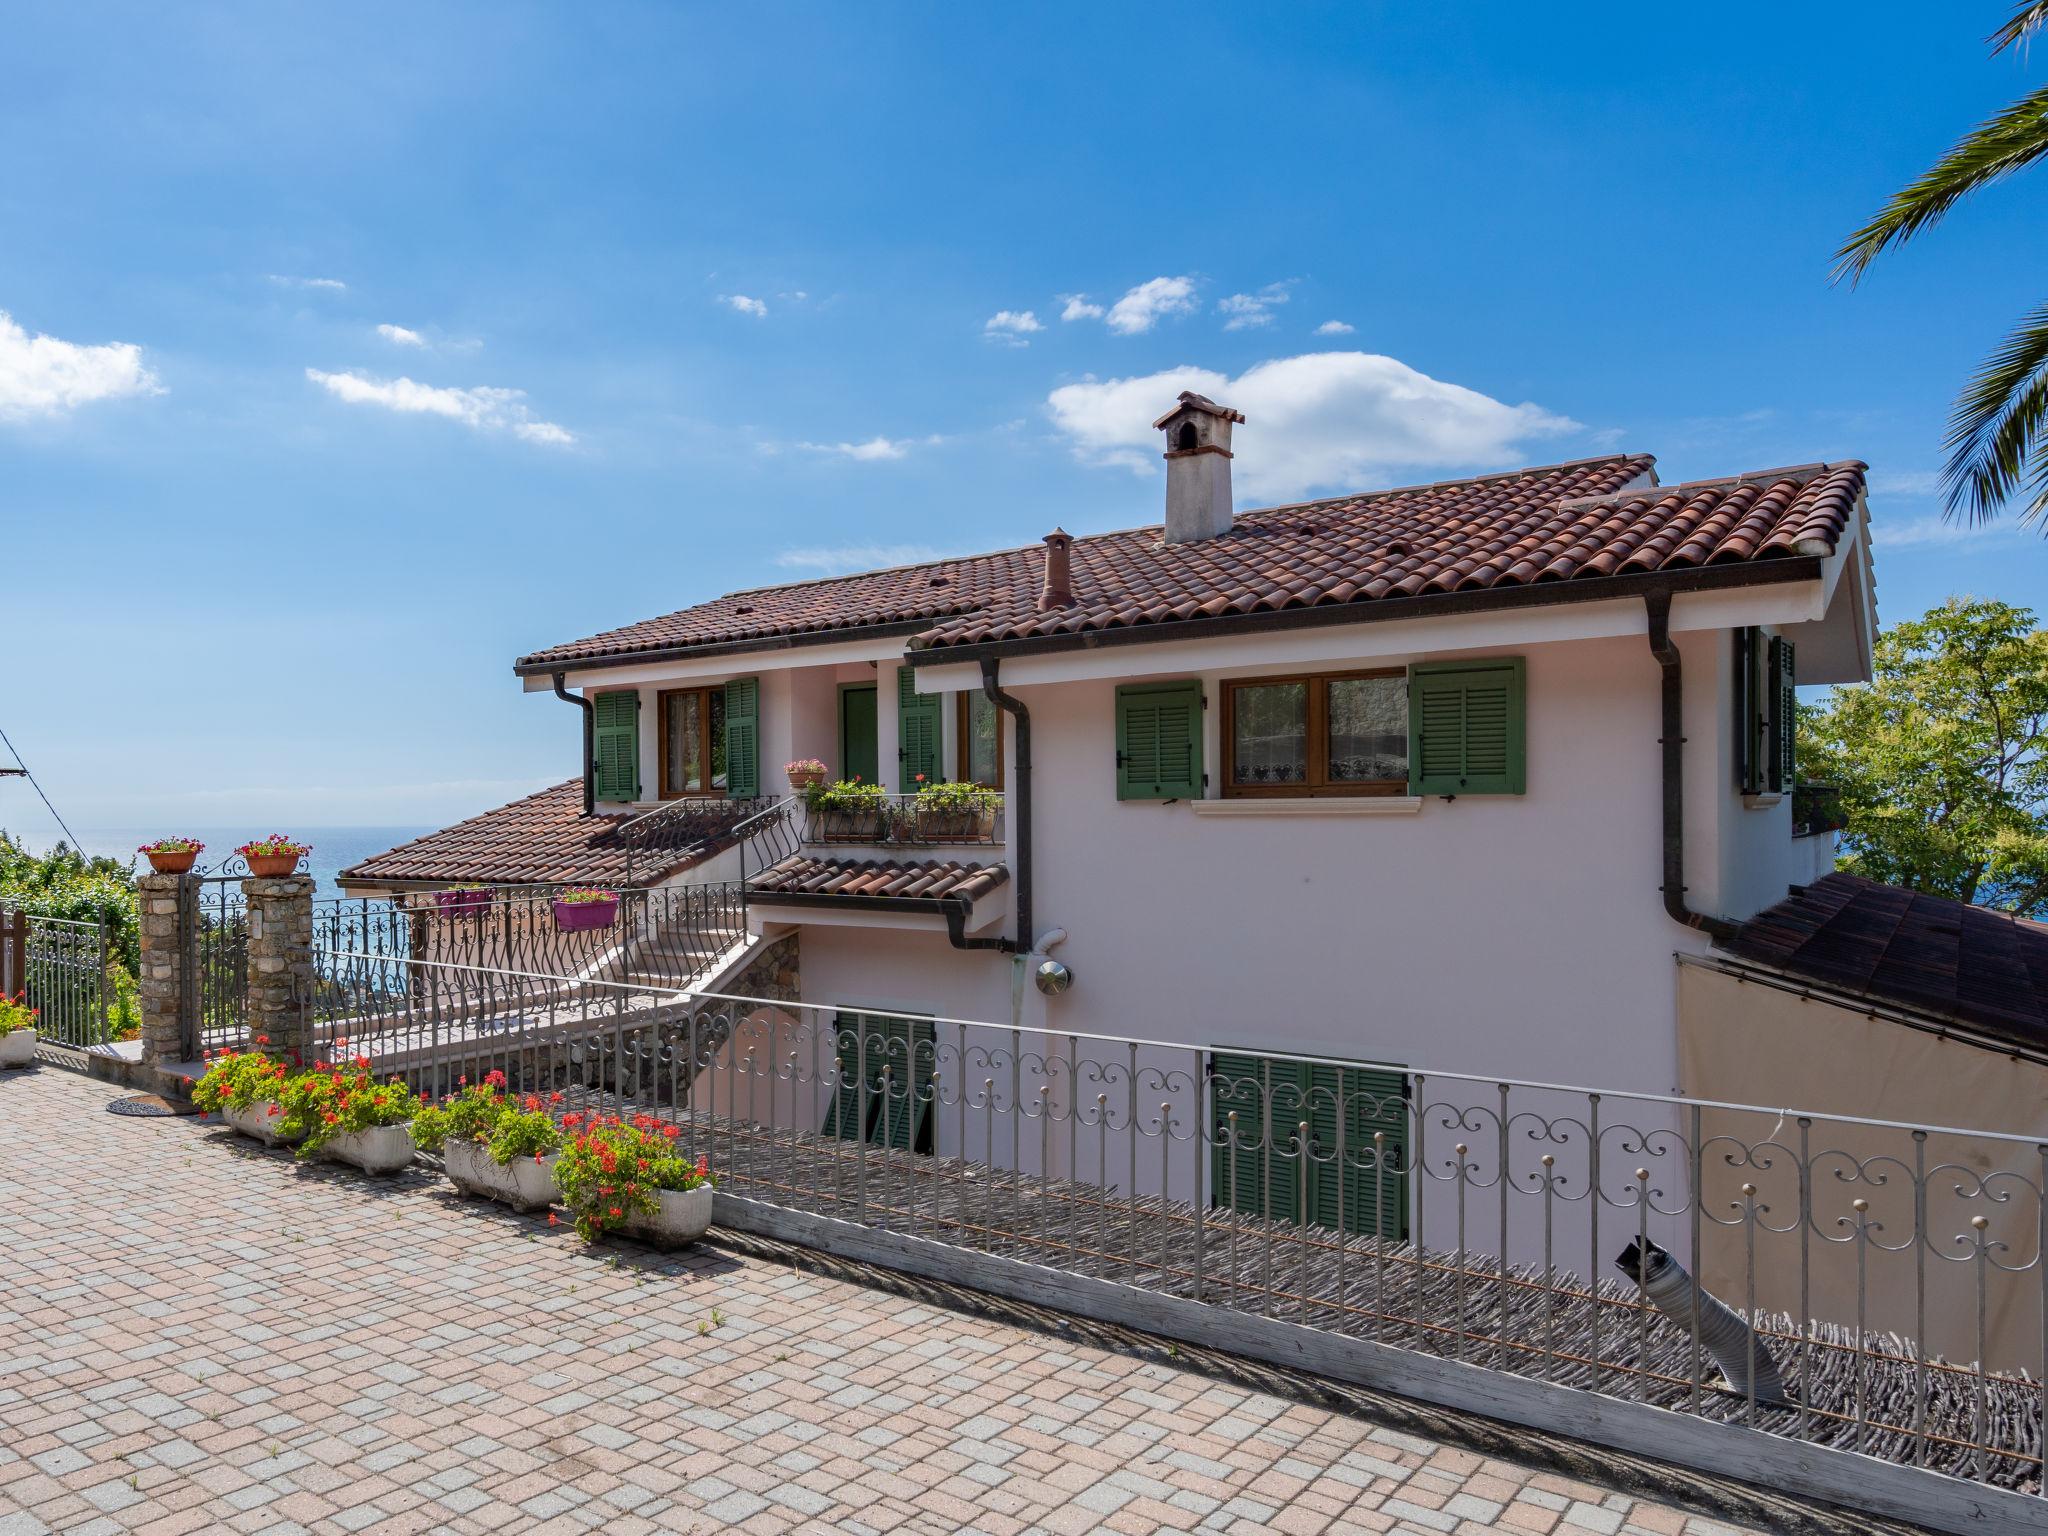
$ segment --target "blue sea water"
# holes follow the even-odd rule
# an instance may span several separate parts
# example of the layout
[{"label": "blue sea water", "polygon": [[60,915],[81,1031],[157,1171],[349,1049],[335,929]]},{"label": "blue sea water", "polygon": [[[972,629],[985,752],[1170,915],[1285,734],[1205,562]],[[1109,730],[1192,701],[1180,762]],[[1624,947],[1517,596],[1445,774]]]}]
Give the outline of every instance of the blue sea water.
[{"label": "blue sea water", "polygon": [[[342,894],[334,879],[340,870],[434,829],[417,826],[291,828],[291,835],[312,846],[305,865],[317,881],[316,898]],[[77,828],[84,853],[135,862],[138,869],[147,867],[136,851],[141,844],[163,834],[161,829]],[[198,864],[210,868],[233,856],[235,847],[278,829],[247,827],[228,829],[188,828],[181,831],[206,845]],[[47,851],[47,839],[37,851]]]}]

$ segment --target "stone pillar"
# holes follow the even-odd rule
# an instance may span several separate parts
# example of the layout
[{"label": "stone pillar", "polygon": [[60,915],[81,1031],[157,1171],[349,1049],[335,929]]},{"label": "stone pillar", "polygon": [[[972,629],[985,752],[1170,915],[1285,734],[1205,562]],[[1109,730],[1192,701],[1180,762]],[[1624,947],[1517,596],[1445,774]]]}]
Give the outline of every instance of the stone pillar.
[{"label": "stone pillar", "polygon": [[310,1062],[310,1007],[312,979],[312,899],[315,883],[311,876],[295,875],[276,878],[248,878],[243,881],[248,925],[248,968],[247,1025],[251,1042],[266,1036],[270,1052]]},{"label": "stone pillar", "polygon": [[180,919],[181,901],[196,898],[197,876],[158,873],[141,874],[137,879],[140,939],[140,974],[137,978],[143,1063],[167,1067],[185,1059],[184,1036],[181,1016],[185,972],[193,957],[186,954]]}]

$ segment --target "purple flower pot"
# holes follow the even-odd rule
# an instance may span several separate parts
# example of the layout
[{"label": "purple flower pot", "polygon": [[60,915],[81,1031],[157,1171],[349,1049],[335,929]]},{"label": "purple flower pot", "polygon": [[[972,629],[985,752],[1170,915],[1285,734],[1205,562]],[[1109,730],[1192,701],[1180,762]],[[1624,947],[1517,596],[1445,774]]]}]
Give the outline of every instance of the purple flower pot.
[{"label": "purple flower pot", "polygon": [[587,931],[608,928],[617,919],[619,901],[570,903],[558,899],[553,902],[554,917],[558,931],[569,932]]},{"label": "purple flower pot", "polygon": [[441,912],[448,915],[468,915],[482,912],[488,908],[492,899],[492,893],[487,890],[443,890],[435,893],[436,902]]}]

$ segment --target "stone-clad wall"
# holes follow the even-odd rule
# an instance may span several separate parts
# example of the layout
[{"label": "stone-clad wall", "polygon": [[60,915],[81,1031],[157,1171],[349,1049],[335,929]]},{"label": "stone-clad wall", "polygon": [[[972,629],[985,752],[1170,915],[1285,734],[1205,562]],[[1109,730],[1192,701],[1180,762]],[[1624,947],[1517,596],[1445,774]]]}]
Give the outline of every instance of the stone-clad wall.
[{"label": "stone-clad wall", "polygon": [[184,1056],[184,1047],[180,1016],[183,967],[187,961],[181,942],[179,907],[187,891],[196,900],[197,876],[147,873],[137,879],[140,938],[140,971],[138,989],[144,1062],[152,1065],[178,1063]]},{"label": "stone-clad wall", "polygon": [[312,956],[312,899],[315,883],[311,876],[293,875],[274,878],[246,878],[242,883],[247,905],[248,935],[247,1024],[252,1041],[267,1037],[269,1050],[303,1060],[310,1058],[307,1012],[314,970]]}]

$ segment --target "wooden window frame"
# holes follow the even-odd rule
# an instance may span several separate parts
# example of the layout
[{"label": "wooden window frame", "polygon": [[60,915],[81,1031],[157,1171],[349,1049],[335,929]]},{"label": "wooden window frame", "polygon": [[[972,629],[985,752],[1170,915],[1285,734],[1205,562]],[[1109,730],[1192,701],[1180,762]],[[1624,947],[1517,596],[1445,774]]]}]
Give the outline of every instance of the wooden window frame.
[{"label": "wooden window frame", "polygon": [[[1411,779],[1331,782],[1328,777],[1329,752],[1327,690],[1330,683],[1356,680],[1391,678],[1407,679],[1407,669],[1398,667],[1221,679],[1222,697],[1220,752],[1222,758],[1221,795],[1226,798],[1399,797],[1409,795]],[[1297,684],[1307,684],[1308,777],[1294,784],[1240,784],[1235,781],[1234,744],[1235,695],[1239,688]]]},{"label": "wooden window frame", "polygon": [[[955,765],[957,782],[968,782],[972,756],[969,747],[972,700],[980,694],[973,690],[963,690],[956,696]],[[1004,788],[1006,728],[1005,711],[992,703],[996,716],[995,773],[993,782],[980,787],[998,791]]]},{"label": "wooden window frame", "polygon": [[[689,695],[700,696],[700,719],[708,723],[710,716],[710,694],[723,695],[725,684],[710,685],[663,690],[658,693],[657,725],[658,737],[658,798],[664,801],[695,798],[727,798],[727,789],[708,785],[700,790],[670,790],[670,732],[668,726],[670,701]],[[706,778],[710,777],[708,760]]]}]

